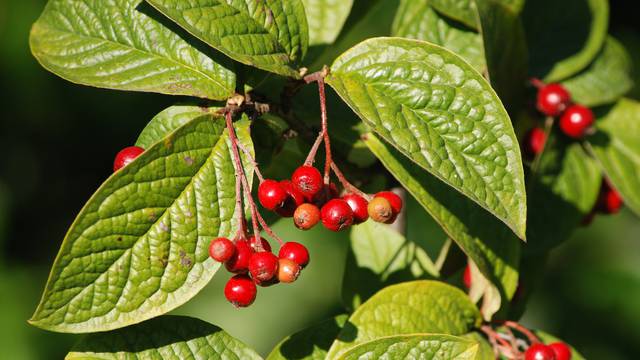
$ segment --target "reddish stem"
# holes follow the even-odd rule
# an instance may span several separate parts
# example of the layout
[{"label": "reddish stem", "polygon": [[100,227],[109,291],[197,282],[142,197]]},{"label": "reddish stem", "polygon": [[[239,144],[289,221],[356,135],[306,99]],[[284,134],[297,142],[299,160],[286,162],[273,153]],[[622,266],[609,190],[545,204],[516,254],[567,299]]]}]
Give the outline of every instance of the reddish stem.
[{"label": "reddish stem", "polygon": [[315,160],[315,159],[318,149],[324,138],[323,132],[321,131],[316,139],[304,163],[305,166],[312,166]]},{"label": "reddish stem", "polygon": [[232,116],[231,112],[226,112],[225,115],[226,124],[229,133],[233,156],[236,182],[235,191],[236,201],[235,208],[236,220],[238,224],[238,229],[234,241],[240,238],[244,238],[247,231],[246,222],[244,216],[242,188],[242,182],[241,180],[243,176],[242,165],[236,146],[237,140],[232,123]]},{"label": "reddish stem", "polygon": [[264,178],[255,159],[247,148],[239,142],[238,141],[237,145],[240,150],[244,153],[252,164],[254,172],[258,178],[261,184],[264,180]]},{"label": "reddish stem", "polygon": [[282,246],[284,242],[283,241],[280,237],[276,235],[274,231],[269,227],[264,219],[258,211],[257,216],[257,218],[260,224],[264,230],[271,238],[276,240],[277,242],[278,240],[279,245]]},{"label": "reddish stem", "polygon": [[369,201],[371,198],[371,196],[365,193],[349,182],[341,171],[335,163],[331,163],[331,168],[335,174],[341,184],[342,184],[343,188],[349,192],[357,194],[361,196]]},{"label": "reddish stem", "polygon": [[539,79],[534,77],[535,78],[531,78],[530,81],[531,84],[538,89],[539,89],[545,86],[545,83]]},{"label": "reddish stem", "polygon": [[540,339],[532,332],[528,329],[514,321],[504,321],[503,325],[507,327],[511,328],[517,331],[526,336],[531,344],[540,343],[541,343]]},{"label": "reddish stem", "polygon": [[324,138],[325,150],[325,158],[324,181],[325,185],[328,185],[330,181],[330,174],[332,159],[330,140],[328,132],[328,126],[326,104],[326,100],[324,78],[322,78],[317,81],[319,90],[319,94],[320,102],[321,113],[322,133]]}]

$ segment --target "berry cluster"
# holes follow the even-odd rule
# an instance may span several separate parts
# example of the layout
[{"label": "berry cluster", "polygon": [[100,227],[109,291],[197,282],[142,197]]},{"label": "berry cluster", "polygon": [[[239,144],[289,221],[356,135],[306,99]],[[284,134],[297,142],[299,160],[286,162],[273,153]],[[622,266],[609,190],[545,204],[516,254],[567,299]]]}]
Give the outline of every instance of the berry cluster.
[{"label": "berry cluster", "polygon": [[540,343],[535,343],[530,346],[525,352],[525,360],[570,360],[572,356],[570,347],[562,342],[555,342],[547,345]]},{"label": "berry cluster", "polygon": [[532,360],[571,360],[572,356],[572,352],[569,346],[563,342],[554,342],[550,344],[545,344],[541,342],[540,338],[527,328],[514,321],[499,321],[497,330],[488,324],[482,325],[481,330],[487,337],[492,346],[497,358]]},{"label": "berry cluster", "polygon": [[[592,126],[594,122],[594,113],[588,108],[579,104],[572,103],[570,94],[562,85],[554,83],[550,84],[544,84],[535,78],[532,82],[538,89],[536,102],[536,106],[539,111],[550,118],[554,118],[559,117],[559,127],[562,133],[571,138],[576,139],[580,139],[592,131]],[[547,135],[545,131],[539,127],[535,127],[528,132],[525,136],[523,147],[526,156],[533,157],[542,152],[545,144]]]}]

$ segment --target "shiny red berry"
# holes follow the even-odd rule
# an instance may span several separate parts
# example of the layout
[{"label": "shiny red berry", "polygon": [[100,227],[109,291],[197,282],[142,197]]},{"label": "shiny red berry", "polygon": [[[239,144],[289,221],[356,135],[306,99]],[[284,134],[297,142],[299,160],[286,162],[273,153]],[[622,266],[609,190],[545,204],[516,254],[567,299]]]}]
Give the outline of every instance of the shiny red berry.
[{"label": "shiny red berry", "polygon": [[589,129],[593,125],[594,119],[594,115],[589,108],[579,105],[572,105],[561,116],[559,125],[564,134],[572,138],[578,139],[584,137]]},{"label": "shiny red berry", "polygon": [[257,290],[255,283],[246,275],[236,275],[230,278],[225,287],[224,292],[226,299],[236,307],[246,307],[252,304],[256,298]]},{"label": "shiny red berry", "polygon": [[256,283],[268,282],[276,276],[278,268],[278,258],[273,253],[264,251],[254,253],[251,257],[249,265],[249,272]]},{"label": "shiny red berry", "polygon": [[209,248],[209,254],[211,258],[219,262],[226,262],[232,257],[236,250],[235,246],[228,238],[220,237],[211,241]]},{"label": "shiny red berry", "polygon": [[623,204],[623,201],[619,193],[613,188],[611,186],[607,180],[604,180],[601,187],[597,205],[597,209],[602,213],[609,214],[614,214],[618,212],[621,208]]},{"label": "shiny red berry", "polygon": [[263,207],[269,210],[275,210],[283,206],[288,196],[286,190],[282,187],[280,183],[274,180],[268,179],[261,182],[258,188],[258,197],[259,201]]},{"label": "shiny red berry", "polygon": [[525,352],[525,360],[555,360],[555,355],[552,349],[548,346],[540,343],[536,343],[531,345]]},{"label": "shiny red berry", "polygon": [[145,151],[143,148],[136,146],[131,146],[123,149],[119,152],[117,154],[114,161],[113,170],[116,171],[127,165],[137,158],[141,154]]},{"label": "shiny red berry", "polygon": [[288,195],[282,207],[275,210],[280,216],[285,217],[292,217],[296,209],[305,202],[305,196],[299,191],[294,187],[290,180],[283,180],[279,183],[284,189]]},{"label": "shiny red berry", "polygon": [[262,249],[258,248],[254,238],[252,236],[250,244],[254,252],[259,251],[264,251],[271,252],[272,250],[270,243],[264,238],[260,236],[260,243],[262,247]]},{"label": "shiny red berry", "polygon": [[225,266],[228,271],[234,273],[246,273],[248,270],[250,259],[254,252],[248,241],[244,239],[239,239],[241,240],[237,240],[235,245],[236,249],[235,253],[225,262]]},{"label": "shiny red berry", "polygon": [[354,218],[354,224],[359,224],[365,222],[369,218],[368,209],[368,201],[363,197],[357,194],[350,193],[343,196],[342,199],[346,201],[352,209]]},{"label": "shiny red berry", "polygon": [[557,116],[568,107],[571,101],[571,98],[569,93],[562,85],[553,83],[555,84],[549,84],[544,86],[538,90],[537,99],[537,107],[539,111],[548,116]]},{"label": "shiny red berry", "polygon": [[322,175],[320,174],[319,170],[314,167],[305,165],[297,168],[292,175],[291,180],[293,186],[305,196],[308,198],[312,198],[316,194],[322,189],[323,183]]},{"label": "shiny red berry", "polygon": [[286,259],[279,259],[278,274],[278,280],[283,283],[291,283],[295,281],[298,277],[301,270],[300,266],[293,261],[285,258]]},{"label": "shiny red berry", "polygon": [[321,210],[321,219],[324,226],[328,229],[334,231],[339,231],[349,227],[353,224],[353,212],[347,202],[341,199],[332,199],[323,206]]},{"label": "shiny red berry", "polygon": [[367,208],[368,214],[373,221],[383,223],[393,223],[396,217],[394,214],[392,207],[390,203],[386,198],[382,197],[376,197],[370,201]]},{"label": "shiny red berry", "polygon": [[309,253],[305,246],[299,243],[295,242],[286,242],[280,249],[278,255],[279,259],[288,259],[293,261],[297,264],[302,268],[306,267],[310,260]]},{"label": "shiny red berry", "polygon": [[471,270],[470,265],[467,265],[465,268],[463,275],[463,282],[464,286],[468,289],[471,288],[472,282],[471,274]]},{"label": "shiny red berry", "polygon": [[562,342],[556,342],[548,345],[548,347],[552,349],[555,355],[555,360],[571,360],[572,355],[571,350],[568,345]]},{"label": "shiny red berry", "polygon": [[338,197],[338,192],[337,187],[334,182],[327,185],[323,185],[321,189],[310,199],[306,199],[310,202],[321,208],[325,204],[330,200]]},{"label": "shiny red berry", "polygon": [[528,131],[525,136],[523,145],[523,149],[526,155],[533,157],[541,153],[545,145],[547,137],[543,129],[536,127]]},{"label": "shiny red berry", "polygon": [[308,230],[315,226],[319,222],[320,218],[320,211],[317,206],[312,204],[306,203],[299,206],[294,213],[293,219],[295,226],[299,229],[304,230]]},{"label": "shiny red berry", "polygon": [[388,200],[392,208],[394,215],[396,215],[400,213],[402,209],[403,205],[403,202],[401,198],[396,194],[390,191],[383,191],[383,192],[376,193],[374,197],[382,197]]}]

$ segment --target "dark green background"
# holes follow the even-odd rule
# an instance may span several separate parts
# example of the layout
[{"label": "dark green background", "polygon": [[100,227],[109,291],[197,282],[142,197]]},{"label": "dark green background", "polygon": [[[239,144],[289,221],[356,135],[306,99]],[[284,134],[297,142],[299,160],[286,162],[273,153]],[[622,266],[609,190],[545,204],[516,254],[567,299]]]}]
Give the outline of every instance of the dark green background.
[{"label": "dark green background", "polygon": [[[111,171],[113,155],[121,148],[134,142],[140,130],[152,116],[176,100],[167,96],[118,92],[79,86],[63,81],[42,69],[30,55],[27,41],[29,28],[44,6],[45,0],[0,0],[0,147],[0,323],[0,357],[10,359],[58,359],[63,357],[77,336],[50,333],[28,326],[26,322],[38,301],[50,265],[67,228],[84,202]],[[640,348],[640,221],[626,210],[616,217],[599,217],[590,228],[579,230],[570,241],[553,252],[550,262],[546,267],[546,282],[539,288],[524,317],[525,324],[543,328],[571,342],[589,358],[614,360],[636,358]],[[224,328],[264,354],[284,335],[340,311],[340,288],[347,241],[344,235],[329,234],[320,228],[304,235],[292,229],[287,222],[275,226],[286,239],[306,242],[312,253],[313,263],[295,285],[261,289],[257,303],[249,309],[236,311],[224,300],[221,289],[228,275],[221,271],[207,289],[176,312],[198,317]],[[640,34],[630,27],[635,21],[632,2],[612,1],[612,32],[630,44],[637,44],[631,50],[638,56]]]}]

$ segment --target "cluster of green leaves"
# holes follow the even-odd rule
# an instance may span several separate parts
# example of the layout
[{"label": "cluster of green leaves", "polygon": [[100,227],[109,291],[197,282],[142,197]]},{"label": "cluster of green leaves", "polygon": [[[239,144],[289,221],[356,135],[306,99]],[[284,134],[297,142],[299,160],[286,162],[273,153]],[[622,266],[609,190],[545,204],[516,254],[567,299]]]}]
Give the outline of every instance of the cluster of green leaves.
[{"label": "cluster of green leaves", "polygon": [[[204,98],[205,103],[176,105],[159,113],[141,133],[136,144],[146,149],[143,155],[105,181],[78,215],[62,244],[32,324],[53,331],[83,333],[117,329],[162,315],[187,301],[205,286],[220,266],[206,256],[209,239],[234,233],[235,180],[228,136],[219,112],[226,99],[248,89],[274,103],[309,69],[330,65],[328,102],[330,115],[343,118],[331,124],[339,152],[354,167],[353,176],[381,165],[388,171],[380,183],[399,183],[418,204],[421,218],[434,220],[442,230],[442,239],[411,239],[388,225],[368,223],[353,228],[344,288],[346,307],[354,311],[349,318],[339,317],[283,342],[270,356],[289,358],[303,347],[313,349],[308,358],[359,358],[363,356],[403,356],[415,350],[430,354],[432,359],[465,359],[488,358],[478,337],[468,335],[481,320],[506,312],[517,287],[523,240],[529,240],[526,252],[544,252],[567,237],[595,202],[603,170],[633,211],[640,211],[638,102],[618,99],[631,88],[630,61],[623,47],[607,33],[607,0],[572,0],[568,2],[509,0],[391,0],[361,1],[311,0],[51,0],[33,27],[30,42],[33,54],[46,69],[72,82],[104,88]],[[172,351],[233,354],[239,358],[253,358],[251,351],[215,327],[191,319],[162,317],[121,330],[88,336],[69,357],[169,357]],[[528,74],[563,83],[580,103],[599,108],[598,132],[582,145],[554,137],[536,166],[523,162],[516,133],[528,125],[523,109]],[[290,99],[285,111],[241,118],[235,124],[241,143],[252,150],[255,144],[260,162],[266,166],[274,153],[292,160],[265,168],[266,173],[287,173],[286,165],[295,166],[300,150],[281,136],[289,126],[313,133],[304,119],[318,120],[317,104],[306,87]],[[475,279],[470,298],[444,283],[421,281],[388,287],[366,300],[386,285],[408,280],[432,278],[456,282],[456,275],[442,268],[454,242],[471,261]],[[385,318],[379,309],[394,305],[408,320]],[[159,336],[140,337],[141,344],[126,342],[127,336],[155,329]],[[436,260],[425,242],[434,241],[444,244]],[[170,321],[181,324],[170,331],[161,325]],[[362,275],[372,280],[364,289]],[[372,187],[375,178],[362,181]],[[245,160],[245,172],[253,173]],[[474,303],[484,298],[479,310]]]}]

